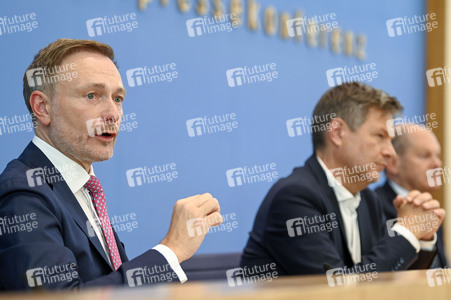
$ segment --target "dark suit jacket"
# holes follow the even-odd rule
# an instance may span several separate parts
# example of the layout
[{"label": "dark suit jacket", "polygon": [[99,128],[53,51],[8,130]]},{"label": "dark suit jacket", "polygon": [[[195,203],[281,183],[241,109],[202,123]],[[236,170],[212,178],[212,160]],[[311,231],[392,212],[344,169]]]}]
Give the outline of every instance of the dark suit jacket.
[{"label": "dark suit jacket", "polygon": [[54,266],[60,268],[75,263],[79,278],[40,285],[34,281],[35,286],[42,288],[73,288],[97,286],[127,284],[127,272],[131,269],[166,265],[167,261],[157,250],[150,250],[134,259],[129,261],[119,237],[114,233],[119,251],[123,264],[117,271],[113,270],[97,236],[92,237],[89,235],[86,216],[74,195],[64,181],[49,182],[31,187],[28,183],[26,175],[27,170],[41,167],[54,168],[52,164],[44,154],[31,142],[18,159],[11,161],[0,176],[0,217],[13,220],[14,216],[25,216],[34,213],[36,217],[37,226],[30,231],[24,230],[13,233],[9,233],[0,225],[3,234],[0,237],[0,290],[9,290],[30,289],[28,282],[27,270],[37,268],[47,268],[47,274],[51,274]]},{"label": "dark suit jacket", "polygon": [[[397,217],[397,212],[393,204],[393,200],[395,199],[397,195],[393,189],[390,185],[388,181],[386,181],[385,184],[375,189],[375,193],[376,192],[381,202],[384,214],[386,219],[393,219]],[[438,258],[440,263],[440,267],[444,268],[447,264],[447,260],[445,254],[443,238],[443,232],[441,227],[437,232],[437,241],[436,246]]]},{"label": "dark suit jacket", "polygon": [[[275,262],[280,275],[299,274],[314,274],[325,273],[325,269],[333,268],[356,267],[357,271],[368,267],[371,263],[375,263],[376,270],[369,271],[381,271],[406,270],[418,257],[414,248],[404,237],[395,235],[391,238],[383,220],[382,208],[373,191],[366,189],[361,192],[361,201],[357,210],[361,243],[362,262],[358,265],[354,265],[347,246],[342,218],[337,200],[333,190],[328,184],[326,175],[315,156],[311,156],[306,162],[304,167],[294,169],[292,174],[278,181],[270,190],[260,207],[256,216],[253,228],[242,256],[241,265],[249,268]],[[335,213],[337,228],[329,231],[325,230],[300,234],[291,237],[287,232],[287,220],[307,217],[311,220]],[[327,225],[325,221],[323,228]]]}]

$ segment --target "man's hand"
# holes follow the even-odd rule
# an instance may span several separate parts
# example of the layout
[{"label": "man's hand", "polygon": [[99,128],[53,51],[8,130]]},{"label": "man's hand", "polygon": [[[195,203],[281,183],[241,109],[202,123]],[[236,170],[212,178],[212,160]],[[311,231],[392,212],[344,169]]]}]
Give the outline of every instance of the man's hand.
[{"label": "man's hand", "polygon": [[445,216],[445,210],[440,208],[440,203],[432,198],[432,196],[428,193],[421,193],[418,191],[411,191],[405,198],[399,197],[401,196],[396,197],[393,203],[398,212],[399,223],[408,229],[420,240],[432,240],[435,232],[438,230],[442,223]]},{"label": "man's hand", "polygon": [[170,227],[168,233],[161,243],[171,249],[177,257],[180,263],[190,258],[197,250],[203,241],[206,234],[211,226],[216,226],[222,223],[222,217],[220,214],[220,207],[218,201],[209,193],[192,196],[184,199],[178,200],[174,206]]}]

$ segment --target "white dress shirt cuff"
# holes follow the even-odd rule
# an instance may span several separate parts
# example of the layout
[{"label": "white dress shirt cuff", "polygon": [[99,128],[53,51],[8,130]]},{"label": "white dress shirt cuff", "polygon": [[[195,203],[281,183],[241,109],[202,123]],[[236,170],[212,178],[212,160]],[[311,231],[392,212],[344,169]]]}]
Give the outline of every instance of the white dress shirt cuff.
[{"label": "white dress shirt cuff", "polygon": [[430,252],[435,251],[436,247],[435,247],[437,240],[437,234],[435,233],[432,241],[425,241],[421,240],[419,241],[421,246],[421,250]]},{"label": "white dress shirt cuff", "polygon": [[160,244],[158,244],[158,245],[152,248],[162,254],[169,264],[172,269],[177,275],[181,283],[183,283],[187,281],[187,277],[180,265],[178,261],[177,257],[173,251],[168,247],[164,245]]},{"label": "white dress shirt cuff", "polygon": [[415,249],[418,254],[419,250],[420,252],[421,246],[419,241],[412,232],[402,225],[398,224],[400,223],[395,223],[392,228],[392,230],[402,236],[410,242],[410,243]]}]

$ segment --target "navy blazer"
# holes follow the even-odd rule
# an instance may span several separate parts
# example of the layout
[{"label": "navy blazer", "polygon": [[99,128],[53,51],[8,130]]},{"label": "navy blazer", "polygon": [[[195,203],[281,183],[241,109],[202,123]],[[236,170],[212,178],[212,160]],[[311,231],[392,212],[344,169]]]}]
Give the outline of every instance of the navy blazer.
[{"label": "navy blazer", "polygon": [[[371,263],[375,263],[376,270],[370,269],[369,271],[382,271],[405,270],[419,257],[414,248],[404,237],[397,235],[390,236],[383,218],[382,207],[373,191],[367,188],[361,192],[361,201],[357,210],[360,234],[362,259],[360,264],[354,265],[347,246],[342,218],[337,200],[333,190],[328,184],[326,175],[315,156],[311,156],[306,162],[305,167],[295,168],[291,175],[278,181],[270,190],[260,206],[249,238],[241,259],[241,265],[249,268],[270,263],[276,263],[278,274],[283,275],[308,274],[321,274],[332,268],[356,267],[355,270],[368,270]],[[317,228],[312,231],[306,231],[289,235],[287,221],[296,218],[306,218],[310,228]],[[327,224],[335,224],[335,228],[326,231]],[[329,221],[324,220],[324,216],[329,216]],[[315,224],[319,219],[323,224]],[[335,219],[330,218],[335,214]]]},{"label": "navy blazer", "polygon": [[[13,224],[7,224],[9,231],[0,225],[1,234],[0,239],[0,290],[21,290],[33,287],[51,289],[90,287],[95,286],[130,284],[130,286],[143,284],[151,282],[140,275],[144,274],[141,269],[150,270],[163,274],[167,271],[167,262],[163,255],[155,250],[150,250],[132,260],[128,260],[123,245],[120,241],[118,235],[114,232],[118,248],[123,264],[116,272],[112,268],[97,236],[89,233],[89,229],[87,225],[88,219],[74,195],[69,188],[65,181],[46,180],[42,185],[29,186],[26,174],[28,170],[40,167],[55,168],[39,148],[30,142],[19,158],[11,161],[0,176],[0,219],[13,221],[17,226],[28,214],[28,221],[31,214],[35,214],[35,226],[30,230],[13,229]],[[51,275],[55,272],[63,272],[59,281],[56,277],[44,279],[44,275]],[[64,268],[72,272],[75,267],[78,276],[72,276],[64,273]],[[132,284],[127,279],[127,274],[134,275]],[[42,268],[36,271],[31,279],[30,269]],[[168,281],[179,280],[172,276]],[[36,273],[40,276],[38,280]]]},{"label": "navy blazer", "polygon": [[[386,219],[393,219],[397,217],[397,212],[393,204],[393,200],[395,199],[397,195],[387,180],[385,184],[375,189],[376,194],[377,194],[379,199],[380,199],[383,210],[384,216],[385,214]],[[441,226],[437,233],[437,240],[436,247],[440,265],[443,268],[447,266],[447,261],[446,257],[445,252],[442,227]]]}]

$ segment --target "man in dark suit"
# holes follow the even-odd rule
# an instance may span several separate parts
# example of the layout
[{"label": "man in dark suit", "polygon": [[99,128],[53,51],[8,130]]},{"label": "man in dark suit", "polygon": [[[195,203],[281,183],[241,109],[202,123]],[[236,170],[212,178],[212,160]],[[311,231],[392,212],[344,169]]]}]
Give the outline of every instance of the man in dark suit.
[{"label": "man in dark suit", "polygon": [[[434,133],[423,126],[414,124],[400,124],[393,132],[397,135],[391,140],[397,155],[388,159],[385,171],[387,179],[384,185],[374,189],[381,201],[384,214],[387,219],[396,219],[397,212],[393,202],[397,195],[406,196],[410,190],[418,190],[424,192],[432,192],[440,186],[428,184],[427,171],[433,169],[440,168],[442,165],[440,158],[441,147]],[[436,248],[430,251],[436,250],[437,254],[430,268],[442,268],[447,266],[447,261],[444,248],[442,228],[437,231],[437,239]]]},{"label": "man in dark suit", "polygon": [[[443,220],[445,212],[429,194],[412,191],[405,198],[397,197],[395,203],[398,208],[398,216],[412,221],[404,226],[400,224],[385,224],[382,208],[374,193],[366,187],[379,179],[379,173],[385,168],[386,160],[395,153],[385,123],[402,109],[401,104],[394,98],[381,91],[361,83],[354,82],[337,86],[327,91],[318,102],[313,113],[312,134],[314,153],[306,162],[305,167],[295,168],[292,174],[280,180],[272,187],[260,207],[242,257],[241,265],[248,268],[275,263],[279,275],[300,274],[316,274],[338,269],[362,272],[404,270],[417,261],[429,265],[432,255],[419,250],[434,242],[434,234]],[[435,221],[432,234],[423,229],[428,215],[434,215]]]},{"label": "man in dark suit", "polygon": [[[218,201],[209,194],[197,195],[176,201],[168,234],[158,245],[132,260],[127,258],[123,245],[111,225],[107,210],[105,194],[94,172],[93,163],[111,158],[123,113],[122,105],[125,95],[125,90],[114,60],[114,54],[111,47],[100,42],[85,40],[59,39],[38,52],[24,76],[24,96],[26,104],[35,124],[35,136],[20,156],[9,163],[0,177],[0,263],[2,267],[0,274],[0,290],[12,290],[36,288],[68,289],[105,285],[123,285],[134,286],[178,280],[182,282],[188,280],[179,264],[192,256],[201,244],[210,225],[214,226],[222,222]],[[205,231],[193,237],[188,235],[187,224],[192,218],[205,220]]]}]

